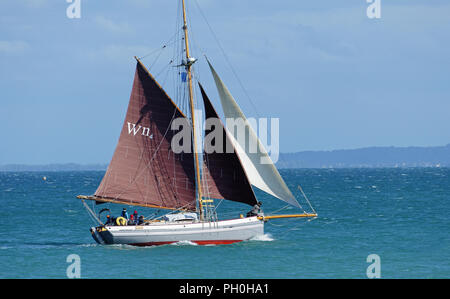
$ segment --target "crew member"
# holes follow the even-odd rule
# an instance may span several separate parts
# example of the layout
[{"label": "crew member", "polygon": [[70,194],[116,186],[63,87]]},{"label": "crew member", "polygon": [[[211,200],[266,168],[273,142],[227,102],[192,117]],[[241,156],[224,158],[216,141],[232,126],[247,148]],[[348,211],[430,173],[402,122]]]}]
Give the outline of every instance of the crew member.
[{"label": "crew member", "polygon": [[248,217],[257,216],[263,216],[263,210],[261,208],[262,203],[259,201],[253,206],[252,210],[248,212],[246,216]]},{"label": "crew member", "polygon": [[129,218],[126,208],[123,208],[121,215],[121,217],[124,217],[128,222]]}]

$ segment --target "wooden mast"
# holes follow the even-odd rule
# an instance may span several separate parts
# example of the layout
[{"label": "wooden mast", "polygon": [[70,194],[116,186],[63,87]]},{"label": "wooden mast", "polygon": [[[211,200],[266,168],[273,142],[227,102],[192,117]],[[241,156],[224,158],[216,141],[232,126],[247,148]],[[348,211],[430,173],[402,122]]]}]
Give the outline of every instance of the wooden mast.
[{"label": "wooden mast", "polygon": [[198,195],[198,201],[199,207],[200,219],[203,220],[202,193],[199,162],[197,150],[196,128],[195,121],[195,115],[193,93],[193,89],[191,68],[192,64],[190,61],[189,49],[188,34],[186,18],[185,1],[186,0],[182,0],[183,14],[183,27],[185,39],[186,63],[186,68],[188,80],[189,95],[191,115],[192,120],[193,136],[193,140],[194,146],[193,144],[195,162],[196,180],[197,189]]}]

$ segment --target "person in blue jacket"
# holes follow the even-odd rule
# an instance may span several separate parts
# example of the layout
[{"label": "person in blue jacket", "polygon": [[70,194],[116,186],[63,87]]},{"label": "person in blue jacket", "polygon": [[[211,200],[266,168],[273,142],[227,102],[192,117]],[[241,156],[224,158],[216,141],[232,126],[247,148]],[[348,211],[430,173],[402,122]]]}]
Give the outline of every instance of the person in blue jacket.
[{"label": "person in blue jacket", "polygon": [[124,217],[128,222],[129,218],[126,208],[123,208],[121,215],[121,217]]}]

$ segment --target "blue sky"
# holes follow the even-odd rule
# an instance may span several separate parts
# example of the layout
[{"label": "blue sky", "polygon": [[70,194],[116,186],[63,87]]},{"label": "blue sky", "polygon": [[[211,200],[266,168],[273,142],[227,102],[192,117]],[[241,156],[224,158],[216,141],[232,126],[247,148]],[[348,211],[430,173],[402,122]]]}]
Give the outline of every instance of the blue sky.
[{"label": "blue sky", "polygon": [[[280,152],[358,148],[370,146],[421,146],[444,145],[450,142],[450,2],[434,0],[381,0],[381,19],[369,19],[366,14],[368,3],[364,0],[328,1],[322,0],[306,1],[187,0],[192,28],[193,55],[200,58],[206,53],[247,116],[280,117]],[[1,0],[0,9],[0,164],[17,163],[37,164],[74,162],[79,163],[109,163],[117,141],[128,102],[135,68],[134,56],[142,56],[160,47],[175,33],[178,1],[129,0],[125,1],[81,0],[81,19],[68,19],[66,13],[68,3],[64,0]],[[212,79],[202,58],[196,67],[202,81],[213,102],[220,108]],[[196,2],[201,8],[227,56],[228,62],[199,11]],[[151,64],[151,58],[143,62]]]}]

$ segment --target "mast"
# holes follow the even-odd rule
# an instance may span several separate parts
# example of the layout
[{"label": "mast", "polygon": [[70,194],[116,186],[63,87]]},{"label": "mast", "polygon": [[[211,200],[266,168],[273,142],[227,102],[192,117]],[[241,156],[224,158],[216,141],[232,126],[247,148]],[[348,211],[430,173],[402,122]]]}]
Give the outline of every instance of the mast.
[{"label": "mast", "polygon": [[198,154],[196,149],[197,145],[196,134],[195,115],[193,93],[193,89],[191,67],[195,60],[189,56],[189,49],[188,34],[186,18],[185,1],[186,0],[182,0],[183,14],[183,27],[185,39],[186,61],[185,65],[188,79],[189,97],[191,114],[192,122],[193,135],[195,168],[196,176],[196,181],[198,196],[199,211],[200,215],[200,219],[203,220],[202,194],[200,174],[199,159]]}]

